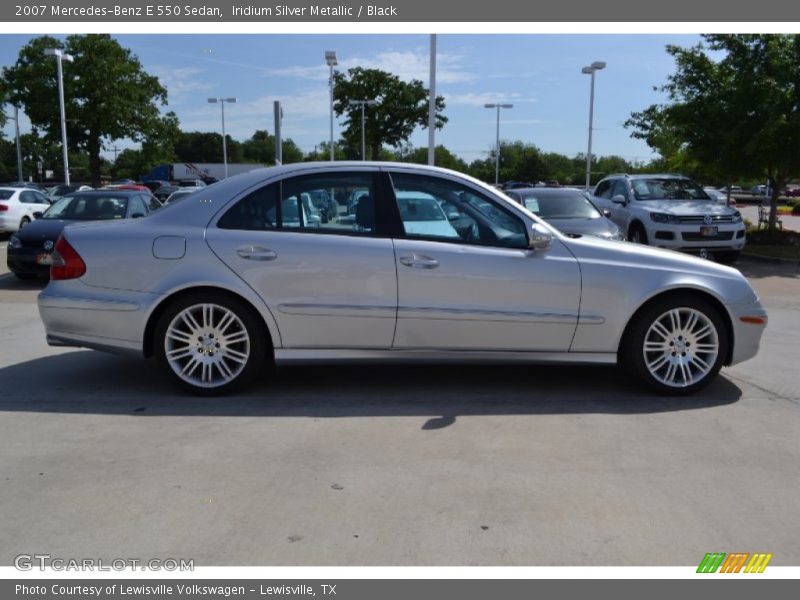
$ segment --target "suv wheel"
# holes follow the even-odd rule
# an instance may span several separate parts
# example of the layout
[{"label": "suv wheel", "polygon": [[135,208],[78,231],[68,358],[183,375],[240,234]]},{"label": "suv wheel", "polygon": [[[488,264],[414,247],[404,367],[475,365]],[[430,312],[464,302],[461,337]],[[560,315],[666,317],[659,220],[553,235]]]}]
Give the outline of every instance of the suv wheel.
[{"label": "suv wheel", "polygon": [[714,255],[715,259],[720,263],[727,264],[731,264],[735,262],[739,258],[741,251],[724,251],[722,252],[716,252]]},{"label": "suv wheel", "polygon": [[628,234],[628,239],[630,242],[642,244],[647,245],[648,241],[647,234],[643,226],[639,223],[635,223],[630,226]]}]

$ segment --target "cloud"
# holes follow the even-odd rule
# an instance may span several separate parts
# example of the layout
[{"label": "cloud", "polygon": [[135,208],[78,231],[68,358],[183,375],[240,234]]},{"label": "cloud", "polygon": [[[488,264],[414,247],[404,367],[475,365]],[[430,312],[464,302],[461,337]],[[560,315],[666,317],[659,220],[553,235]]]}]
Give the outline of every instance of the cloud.
[{"label": "cloud", "polygon": [[164,66],[155,66],[148,69],[151,74],[157,77],[162,85],[167,89],[169,103],[180,103],[181,100],[192,95],[207,91],[213,88],[213,84],[206,80],[204,72],[200,69],[189,67],[176,68]]},{"label": "cloud", "polygon": [[480,107],[488,103],[533,103],[539,100],[532,96],[523,96],[522,94],[514,92],[510,93],[506,92],[481,92],[479,93],[471,92],[465,93],[443,93],[444,98],[447,105],[460,105]]},{"label": "cloud", "polygon": [[[337,70],[344,71],[356,67],[368,69],[378,69],[395,74],[403,81],[417,79],[427,83],[429,76],[429,55],[427,49],[414,51],[385,51],[369,57],[348,57],[340,60]],[[458,83],[475,81],[476,75],[463,66],[464,58],[457,54],[437,53],[436,83]],[[323,81],[329,77],[329,68],[324,64],[308,66],[297,65],[268,69],[267,74],[272,76],[307,79]]]},{"label": "cloud", "polygon": [[[226,133],[237,139],[243,140],[250,137],[256,129],[266,129],[272,133],[274,129],[274,100],[282,101],[284,113],[283,126],[285,138],[305,134],[319,134],[324,140],[326,129],[321,122],[318,127],[310,126],[309,120],[327,118],[329,114],[329,98],[327,89],[310,89],[287,95],[267,94],[250,101],[240,102],[235,105],[227,106],[225,111]],[[180,117],[183,130],[217,131],[221,130],[220,115],[220,108],[214,105],[202,105],[192,110],[183,111]]]}]

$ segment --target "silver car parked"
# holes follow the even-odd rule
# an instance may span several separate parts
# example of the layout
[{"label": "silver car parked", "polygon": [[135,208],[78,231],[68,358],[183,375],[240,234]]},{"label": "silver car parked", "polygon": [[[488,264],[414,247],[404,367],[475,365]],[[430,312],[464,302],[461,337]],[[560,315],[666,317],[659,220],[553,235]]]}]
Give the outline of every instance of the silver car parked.
[{"label": "silver car parked", "polygon": [[[268,363],[390,361],[621,363],[635,378],[664,394],[691,393],[707,384],[723,367],[755,356],[767,316],[750,284],[737,270],[685,255],[639,245],[608,242],[592,237],[568,238],[491,187],[469,177],[444,169],[392,163],[297,163],[234,176],[138,220],[68,226],[56,243],[50,283],[38,298],[50,345],[86,347],[155,357],[176,382],[198,394],[222,394],[268,371]],[[340,199],[359,193],[352,224],[336,220],[308,222],[299,198],[321,188]],[[446,233],[415,227],[419,208],[399,204],[408,197],[433,198],[450,225]]]}]

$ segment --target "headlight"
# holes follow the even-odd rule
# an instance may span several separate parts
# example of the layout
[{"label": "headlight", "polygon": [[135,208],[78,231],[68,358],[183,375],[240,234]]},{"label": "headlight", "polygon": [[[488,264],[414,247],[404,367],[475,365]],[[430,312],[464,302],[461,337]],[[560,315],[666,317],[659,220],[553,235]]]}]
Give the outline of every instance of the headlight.
[{"label": "headlight", "polygon": [[17,249],[22,248],[22,243],[21,241],[16,234],[11,236],[9,240],[9,248]]},{"label": "headlight", "polygon": [[663,213],[651,212],[650,215],[651,220],[658,223],[665,223],[680,224],[680,218],[674,215]]},{"label": "headlight", "polygon": [[738,223],[742,222],[742,217],[740,212],[736,211],[733,216],[732,219],[732,223]]}]

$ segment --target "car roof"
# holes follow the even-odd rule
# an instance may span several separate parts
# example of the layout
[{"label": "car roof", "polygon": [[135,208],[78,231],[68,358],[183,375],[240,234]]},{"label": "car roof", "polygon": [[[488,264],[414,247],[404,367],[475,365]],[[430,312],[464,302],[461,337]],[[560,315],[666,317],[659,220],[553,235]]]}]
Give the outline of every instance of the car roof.
[{"label": "car roof", "polygon": [[519,195],[539,195],[543,194],[548,195],[565,195],[569,194],[571,195],[578,194],[583,196],[583,190],[569,187],[555,187],[539,186],[537,187],[521,188],[508,190],[508,193],[513,193]]},{"label": "car roof", "polygon": [[82,190],[77,190],[65,197],[87,196],[91,196],[95,195],[108,197],[111,196],[126,197],[134,195],[139,195],[144,193],[144,190],[132,190],[113,188],[104,188],[100,189]]}]

